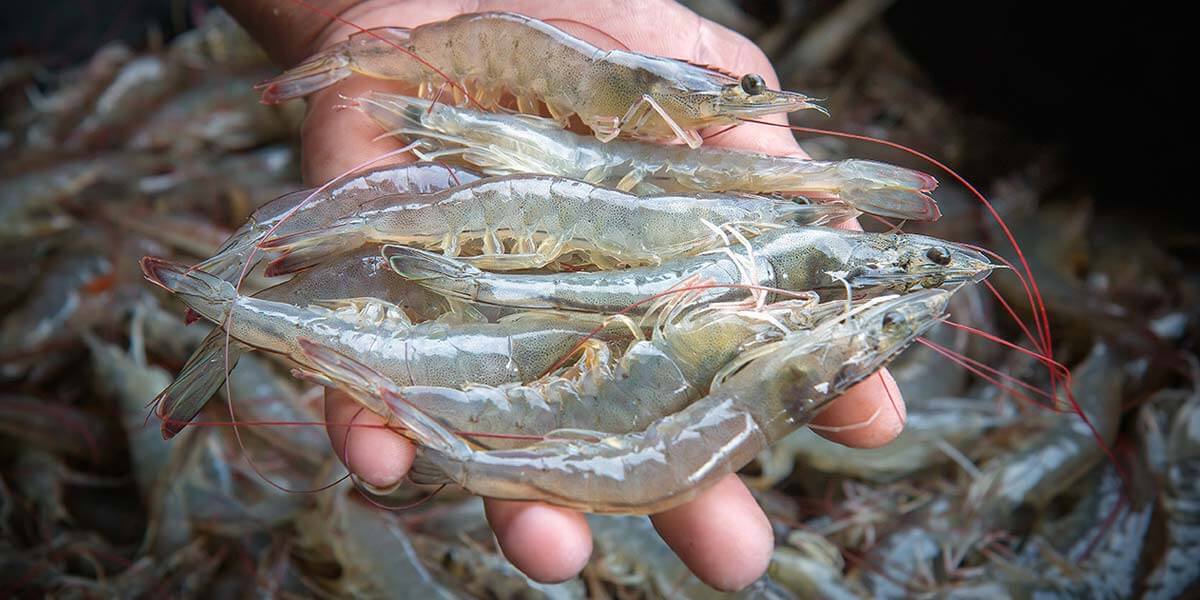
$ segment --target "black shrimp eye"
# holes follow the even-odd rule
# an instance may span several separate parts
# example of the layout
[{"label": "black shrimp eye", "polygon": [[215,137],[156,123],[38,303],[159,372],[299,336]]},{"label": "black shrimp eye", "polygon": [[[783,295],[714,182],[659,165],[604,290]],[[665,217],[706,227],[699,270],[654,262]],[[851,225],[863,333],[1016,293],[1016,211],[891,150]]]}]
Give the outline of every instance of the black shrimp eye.
[{"label": "black shrimp eye", "polygon": [[756,95],[761,94],[766,91],[766,86],[762,77],[757,74],[750,73],[743,76],[739,82],[744,92],[750,95]]},{"label": "black shrimp eye", "polygon": [[898,312],[894,311],[889,311],[883,316],[882,325],[885,329],[904,320],[904,316]]},{"label": "black shrimp eye", "polygon": [[951,262],[951,257],[950,253],[946,248],[938,246],[928,248],[926,255],[929,260],[939,265],[945,266]]}]

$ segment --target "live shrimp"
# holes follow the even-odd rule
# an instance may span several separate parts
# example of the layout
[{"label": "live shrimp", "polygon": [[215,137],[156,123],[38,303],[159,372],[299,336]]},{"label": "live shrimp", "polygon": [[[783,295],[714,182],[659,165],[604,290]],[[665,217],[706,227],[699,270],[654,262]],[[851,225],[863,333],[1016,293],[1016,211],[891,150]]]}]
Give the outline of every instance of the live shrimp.
[{"label": "live shrimp", "polygon": [[[516,450],[477,450],[399,396],[395,383],[366,367],[354,372],[375,387],[381,398],[390,404],[404,434],[421,446],[409,476],[417,483],[456,483],[476,495],[504,499],[537,500],[590,512],[653,514],[687,502],[709,486],[748,463],[763,448],[809,422],[821,409],[851,386],[873,374],[941,318],[951,291],[925,290],[868,304],[845,318],[810,331],[796,333],[745,354],[717,377],[718,383],[706,397],[640,431],[616,436],[599,432],[563,432],[562,436]],[[303,343],[304,352],[319,368],[344,369],[344,358],[313,344]]]},{"label": "live shrimp", "polygon": [[481,305],[612,314],[623,312],[642,315],[648,307],[647,299],[699,280],[719,286],[700,295],[696,302],[735,300],[746,293],[736,285],[747,284],[793,291],[813,291],[833,296],[851,289],[856,295],[902,292],[917,287],[934,287],[966,281],[977,281],[987,276],[994,266],[980,253],[937,238],[908,234],[877,234],[818,227],[796,227],[768,232],[749,241],[745,255],[736,247],[712,251],[699,256],[674,259],[657,266],[594,273],[514,274],[486,272],[457,260],[406,247],[385,245],[384,252],[394,270],[404,277],[447,296]]},{"label": "live shrimp", "polygon": [[657,265],[668,259],[702,252],[728,243],[729,235],[721,228],[735,228],[748,237],[790,225],[836,224],[859,214],[846,204],[801,204],[790,200],[715,194],[665,194],[638,196],[562,177],[520,174],[480,180],[439,192],[411,195],[388,195],[367,202],[328,226],[263,241],[261,248],[285,253],[271,264],[268,273],[281,274],[305,268],[368,242],[391,243],[441,250],[446,256],[456,256],[467,246],[482,245],[482,255],[459,258],[480,268],[509,270],[545,267],[565,255],[582,257],[577,261],[607,269],[626,266]]},{"label": "live shrimp", "polygon": [[[606,359],[577,377],[546,377],[525,385],[469,386],[461,390],[430,386],[403,386],[399,391],[406,400],[453,429],[477,433],[516,434],[517,438],[479,436],[476,443],[488,447],[526,443],[529,436],[540,436],[565,429],[626,433],[639,430],[659,419],[676,412],[708,392],[712,380],[723,367],[742,353],[779,339],[788,332],[810,329],[844,311],[844,302],[815,303],[815,298],[783,301],[752,312],[707,306],[686,309],[691,304],[686,295],[656,323],[650,339],[633,343],[613,366]],[[368,408],[387,407],[374,399],[375,391],[353,375],[353,369],[332,371],[327,368],[320,373]],[[390,410],[379,416],[391,418]]]},{"label": "live shrimp", "polygon": [[234,281],[243,270],[254,265],[246,265],[257,245],[271,232],[279,236],[310,230],[324,226],[351,212],[364,202],[386,194],[411,193],[426,193],[473,181],[479,177],[471,171],[432,163],[417,163],[404,165],[391,165],[373,168],[357,173],[326,188],[315,190],[299,190],[279,197],[255,210],[244,224],[228,238],[215,255],[197,264],[196,268],[210,273],[228,281]]},{"label": "live shrimp", "polygon": [[530,318],[498,323],[465,324],[453,327],[439,321],[413,325],[400,307],[385,301],[368,298],[317,301],[304,307],[238,295],[233,285],[208,273],[148,257],[142,261],[143,273],[150,281],[176,295],[204,318],[221,325],[230,336],[247,345],[287,356],[305,367],[311,365],[300,350],[299,339],[314,338],[377,368],[396,380],[414,384],[457,386],[473,383],[494,384],[535,379],[574,349],[579,339],[592,331],[591,323],[579,323],[566,318]]},{"label": "live shrimp", "polygon": [[922,172],[868,160],[821,161],[708,146],[694,149],[635,141],[615,140],[606,144],[562,128],[548,120],[525,115],[491,113],[415,98],[372,91],[354,100],[355,106],[387,131],[423,143],[422,156],[465,161],[489,175],[540,173],[565,176],[640,194],[671,192],[739,192],[759,194],[778,193],[801,196],[813,201],[842,201],[866,213],[909,220],[936,220],[941,214],[930,193],[937,187],[937,179]]},{"label": "live shrimp", "polygon": [[759,74],[745,74],[740,79],[716,70],[678,60],[619,50],[604,51],[537,19],[504,11],[464,14],[413,28],[385,27],[358,32],[263,85],[263,102],[272,103],[307,95],[357,73],[376,78],[402,81],[417,86],[421,97],[441,96],[442,90],[459,102],[469,99],[478,106],[495,110],[505,92],[515,96],[521,113],[535,113],[543,102],[554,120],[564,127],[575,114],[605,143],[622,134],[657,141],[682,141],[694,149],[704,143],[698,131],[706,127],[736,124],[741,119],[819,107],[803,94],[768,89]]}]

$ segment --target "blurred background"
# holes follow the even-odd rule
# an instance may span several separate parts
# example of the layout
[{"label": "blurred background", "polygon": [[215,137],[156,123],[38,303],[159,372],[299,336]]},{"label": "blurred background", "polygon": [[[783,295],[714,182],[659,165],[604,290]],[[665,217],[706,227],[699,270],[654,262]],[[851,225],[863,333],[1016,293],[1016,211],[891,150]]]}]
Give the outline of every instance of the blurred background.
[{"label": "blurred background", "polygon": [[[1198,597],[1200,526],[1200,233],[1192,220],[1191,155],[1170,142],[1192,117],[1182,89],[1194,69],[1186,57],[1187,21],[1152,7],[1010,2],[693,0],[688,7],[753,39],[771,58],[785,86],[825,99],[831,118],[802,111],[792,123],[892,140],[934,156],[958,170],[992,200],[1028,256],[1053,326],[1055,359],[1076,371],[1076,394],[1114,452],[1107,456],[1069,410],[1053,412],[954,365],[925,347],[913,347],[892,367],[909,405],[909,427],[898,442],[880,451],[847,451],[810,434],[779,445],[744,472],[776,528],[778,549],[770,576],[796,594],[900,597],[956,590],[986,598],[1048,581],[1076,597]],[[281,493],[327,483],[340,474],[321,428],[250,428],[240,444],[229,434],[225,402],[212,402],[195,425],[169,442],[162,440],[149,407],[206,333],[203,323],[185,327],[183,306],[144,283],[135,261],[148,254],[191,263],[210,255],[259,205],[299,187],[297,134],[303,103],[263,106],[251,86],[278,71],[233,22],[205,1],[86,0],[73,4],[10,2],[0,23],[0,573],[0,596],[41,597],[67,591],[86,597],[387,595],[386,590],[448,589],[474,597],[707,597],[711,592],[685,571],[644,520],[595,520],[597,555],[580,580],[540,587],[513,570],[496,552],[478,503],[448,490],[415,511],[378,511],[347,484],[323,494]],[[982,245],[1015,259],[1003,234],[967,190],[920,158],[876,144],[801,132],[800,143],[815,159],[870,158],[926,171],[939,177],[940,222],[904,224],[904,229]],[[244,419],[315,421],[320,418],[320,389],[301,386],[277,362],[245,357],[231,379]],[[1017,278],[999,271],[989,279],[998,294],[969,289],[952,311],[956,319],[1020,343],[1023,336],[1000,299],[1028,322],[1031,308]],[[953,351],[1044,389],[1056,382],[1027,356],[942,327],[928,336]],[[405,506],[420,497],[407,485],[387,502]],[[883,231],[897,224],[864,218],[864,227]]]}]

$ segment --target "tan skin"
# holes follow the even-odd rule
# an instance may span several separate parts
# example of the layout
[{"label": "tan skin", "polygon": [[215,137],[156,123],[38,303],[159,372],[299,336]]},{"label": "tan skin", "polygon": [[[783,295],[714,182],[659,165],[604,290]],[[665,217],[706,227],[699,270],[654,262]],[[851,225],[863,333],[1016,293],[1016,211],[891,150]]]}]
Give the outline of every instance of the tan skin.
[{"label": "tan skin", "polygon": [[[759,73],[770,87],[778,87],[778,79],[764,54],[750,41],[667,0],[600,0],[583,4],[522,0],[492,0],[429,2],[410,0],[314,1],[324,9],[360,26],[413,26],[469,12],[507,10],[543,19],[599,46],[615,47],[602,31],[634,51],[657,54],[713,65],[737,74]],[[766,571],[774,543],[769,521],[742,482],[732,475],[688,504],[651,517],[658,532],[697,576],[716,589],[733,591],[752,583]],[[591,535],[580,513],[538,503],[485,500],[488,518],[507,559],[533,579],[545,582],[563,581],[580,573],[591,552]],[[355,76],[309,97],[309,111],[303,127],[303,173],[309,183],[321,183],[400,145],[393,139],[373,141],[379,129],[356,111],[337,110],[337,105],[369,89],[412,93],[394,82],[374,81]],[[356,31],[289,0],[223,0],[224,6],[262,42],[279,64],[289,66]],[[815,422],[818,431],[831,440],[853,447],[874,448],[893,440],[903,428],[904,405],[891,377],[883,373],[856,386],[826,409]],[[400,436],[382,429],[329,426],[330,441],[350,470],[372,485],[386,489],[402,481],[411,463],[415,448]],[[789,130],[749,124],[720,135],[708,143],[784,155],[804,155]],[[378,419],[341,394],[331,392],[326,395],[326,419],[332,423],[379,423]]]}]

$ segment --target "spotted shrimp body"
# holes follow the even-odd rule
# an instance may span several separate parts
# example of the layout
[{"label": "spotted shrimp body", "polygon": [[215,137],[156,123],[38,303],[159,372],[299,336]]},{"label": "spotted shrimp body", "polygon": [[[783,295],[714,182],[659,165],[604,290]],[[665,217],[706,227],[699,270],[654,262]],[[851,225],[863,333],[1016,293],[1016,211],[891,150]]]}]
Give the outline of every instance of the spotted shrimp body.
[{"label": "spotted shrimp body", "polygon": [[466,14],[412,28],[385,27],[359,32],[263,85],[263,102],[273,103],[308,95],[356,73],[379,79],[400,80],[416,86],[422,97],[452,97],[460,104],[468,100],[482,108],[495,109],[506,92],[516,97],[520,112],[535,113],[543,102],[554,119],[564,126],[576,114],[604,142],[622,135],[658,141],[681,141],[694,148],[704,143],[698,131],[706,127],[735,124],[743,119],[816,107],[804,94],[768,89],[760,75],[746,74],[739,79],[719,71],[683,61],[620,50],[605,51],[536,19],[505,11]]},{"label": "spotted shrimp body", "polygon": [[464,161],[489,175],[540,173],[565,176],[640,194],[696,192],[733,192],[798,196],[819,202],[841,201],[869,214],[910,220],[937,220],[941,212],[930,194],[938,185],[936,178],[925,173],[875,161],[855,159],[822,161],[707,146],[695,149],[630,140],[615,140],[606,144],[562,128],[545,118],[485,112],[412,97],[370,91],[355,100],[357,108],[391,134],[401,135],[426,147],[421,153],[430,158]]}]

